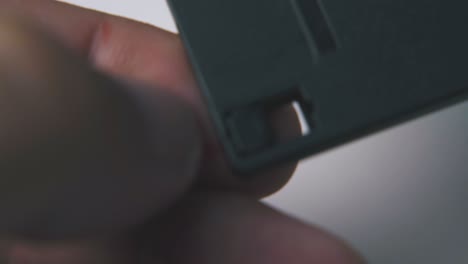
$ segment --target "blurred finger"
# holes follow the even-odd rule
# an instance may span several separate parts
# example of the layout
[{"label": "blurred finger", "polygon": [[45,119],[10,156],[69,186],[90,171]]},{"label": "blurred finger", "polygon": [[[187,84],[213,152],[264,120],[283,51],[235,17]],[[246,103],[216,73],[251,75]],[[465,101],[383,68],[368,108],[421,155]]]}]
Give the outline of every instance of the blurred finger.
[{"label": "blurred finger", "polygon": [[[28,242],[22,241],[0,241],[0,263],[5,264],[98,264],[135,264],[137,259],[136,251],[130,243],[126,240],[116,238],[112,239],[103,239],[72,241],[64,241],[56,242],[44,241]],[[155,261],[153,264],[162,264]]]},{"label": "blurred finger", "polygon": [[179,264],[191,263],[196,264],[216,264],[220,263],[229,264],[282,264],[286,263],[295,264],[325,263],[330,264],[353,264],[364,263],[362,259],[348,246],[344,242],[320,229],[302,223],[276,211],[254,200],[235,194],[201,194],[187,198],[177,209],[172,210],[163,224],[154,228],[153,233],[145,231],[149,250],[163,254],[170,263]]},{"label": "blurred finger", "polygon": [[[204,163],[200,181],[203,186],[233,190],[238,190],[261,197],[277,191],[288,181],[295,169],[296,164],[286,164],[260,174],[243,177],[233,172],[225,158],[222,147],[217,140],[204,102],[198,88],[179,36],[151,26],[126,19],[79,8],[66,4],[48,0],[2,0],[0,4],[0,10],[12,10],[36,21],[48,30],[57,36],[68,46],[73,48],[81,54],[89,55],[90,59],[101,69],[114,75],[146,82],[155,86],[163,87],[193,106],[204,131]],[[292,108],[288,108],[278,114],[274,123],[281,138],[290,138],[300,134],[299,122]]]},{"label": "blurred finger", "polygon": [[82,236],[114,232],[142,222],[150,215],[167,207],[186,191],[194,178],[199,166],[201,140],[198,126],[189,106],[176,97],[161,89],[139,89],[113,80],[90,69],[86,63],[73,55],[59,44],[29,24],[8,18],[0,18],[0,233],[10,233],[15,235],[64,236]]}]

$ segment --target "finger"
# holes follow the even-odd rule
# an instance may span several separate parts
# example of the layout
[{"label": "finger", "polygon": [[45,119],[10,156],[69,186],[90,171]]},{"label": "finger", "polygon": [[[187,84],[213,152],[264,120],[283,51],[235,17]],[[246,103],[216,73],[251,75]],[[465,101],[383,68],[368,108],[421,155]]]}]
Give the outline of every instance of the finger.
[{"label": "finger", "polygon": [[281,264],[285,263],[298,264],[322,263],[333,264],[353,264],[364,263],[362,259],[348,246],[337,238],[315,227],[309,226],[282,214],[256,201],[234,194],[203,194],[187,198],[178,208],[171,211],[163,223],[159,222],[159,226],[154,225],[152,231],[143,230],[148,246],[147,250],[162,253],[170,263],[178,264],[193,263],[215,264],[219,263],[232,264],[238,263],[249,264]]},{"label": "finger", "polygon": [[[12,240],[8,241],[4,240],[0,242],[0,263],[5,264],[24,264],[28,263],[35,264],[119,264],[132,264],[137,263],[138,257],[135,249],[132,244],[128,240],[120,238],[115,238],[111,239],[99,239],[75,241],[62,241],[58,242],[44,241],[29,242]],[[161,264],[159,261],[150,264]]]},{"label": "finger", "polygon": [[20,235],[69,236],[113,232],[138,223],[157,211],[165,208],[185,192],[194,178],[199,166],[201,140],[198,127],[189,107],[179,99],[160,89],[145,90],[128,87],[90,69],[87,65],[49,37],[28,24],[7,18],[0,18],[0,232]]},{"label": "finger", "polygon": [[[53,1],[43,0],[2,0],[0,4],[0,10],[14,10],[37,21],[50,31],[59,36],[66,45],[74,48],[82,54],[89,54],[90,58],[100,68],[112,74],[151,83],[156,86],[164,87],[195,107],[197,115],[204,129],[205,146],[204,163],[200,181],[205,186],[235,190],[240,190],[258,196],[263,196],[275,192],[287,182],[295,169],[296,164],[286,164],[260,174],[242,177],[233,172],[225,158],[222,147],[217,140],[208,114],[205,105],[197,87],[192,71],[185,54],[183,46],[178,36],[150,26],[125,19],[79,8]],[[300,131],[299,123],[293,109],[289,108],[278,114],[274,122],[277,132],[283,140],[299,135]]]}]

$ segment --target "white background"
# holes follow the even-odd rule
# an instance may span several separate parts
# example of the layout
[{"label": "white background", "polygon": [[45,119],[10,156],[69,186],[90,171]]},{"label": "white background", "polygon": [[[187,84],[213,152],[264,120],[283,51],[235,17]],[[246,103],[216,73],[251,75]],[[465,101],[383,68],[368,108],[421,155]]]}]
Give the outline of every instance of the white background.
[{"label": "white background", "polygon": [[[302,163],[292,182],[281,192],[265,201],[284,211],[329,229],[348,240],[364,254],[371,263],[423,263],[428,264],[451,263],[468,263],[468,104],[464,103],[446,110],[331,151]],[[110,1],[84,0],[68,0],[71,2],[144,21],[169,30],[176,31],[172,18],[164,0],[114,0]]]}]

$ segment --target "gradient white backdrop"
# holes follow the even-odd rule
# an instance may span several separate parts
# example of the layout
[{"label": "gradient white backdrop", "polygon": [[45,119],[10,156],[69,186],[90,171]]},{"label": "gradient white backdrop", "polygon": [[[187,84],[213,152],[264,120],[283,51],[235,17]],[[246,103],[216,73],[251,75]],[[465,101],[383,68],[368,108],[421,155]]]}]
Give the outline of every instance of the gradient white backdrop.
[{"label": "gradient white backdrop", "polygon": [[[269,204],[306,221],[317,224],[330,230],[349,241],[366,256],[370,263],[409,263],[413,264],[468,263],[468,102],[344,146],[312,158],[302,163],[294,178],[284,190],[265,200]],[[164,0],[100,0],[66,0],[69,2],[147,22],[172,31],[177,31]]]}]

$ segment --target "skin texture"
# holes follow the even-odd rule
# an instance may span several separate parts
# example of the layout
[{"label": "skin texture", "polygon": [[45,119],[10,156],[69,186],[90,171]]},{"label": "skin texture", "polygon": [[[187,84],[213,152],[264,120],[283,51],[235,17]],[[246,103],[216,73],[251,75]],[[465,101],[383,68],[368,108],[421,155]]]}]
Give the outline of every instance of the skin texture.
[{"label": "skin texture", "polygon": [[[215,136],[180,40],[177,35],[140,23],[47,0],[0,0],[0,126],[0,173],[0,263],[70,263],[74,264],[117,263],[319,263],[341,264],[363,263],[362,259],[345,243],[324,231],[296,220],[263,205],[257,199],[281,189],[293,173],[296,164],[284,165],[243,180],[230,170]],[[286,139],[300,133],[299,123],[292,109],[285,109],[274,121],[282,138]],[[89,172],[83,165],[93,161],[93,155],[99,157],[98,171]],[[30,120],[42,120],[37,125]],[[144,135],[140,131],[152,131]]]}]

